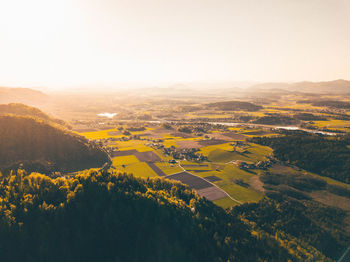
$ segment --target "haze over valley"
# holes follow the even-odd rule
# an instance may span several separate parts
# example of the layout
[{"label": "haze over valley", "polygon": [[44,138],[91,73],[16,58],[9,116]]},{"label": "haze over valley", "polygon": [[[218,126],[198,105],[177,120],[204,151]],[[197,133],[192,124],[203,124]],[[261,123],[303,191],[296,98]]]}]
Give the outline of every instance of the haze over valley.
[{"label": "haze over valley", "polygon": [[149,1],[69,0],[53,1],[35,0],[31,1],[16,0],[0,2],[0,168],[0,261],[175,261],[269,261],[350,261],[350,33],[349,2],[344,0],[320,0],[298,1],[291,0]]}]

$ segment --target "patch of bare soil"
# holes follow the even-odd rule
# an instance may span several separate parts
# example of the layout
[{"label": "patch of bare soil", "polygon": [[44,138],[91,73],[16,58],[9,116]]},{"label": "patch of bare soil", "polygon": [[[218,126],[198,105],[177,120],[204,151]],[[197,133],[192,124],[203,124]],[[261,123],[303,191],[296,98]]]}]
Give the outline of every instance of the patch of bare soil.
[{"label": "patch of bare soil", "polygon": [[193,137],[193,135],[182,132],[174,132],[170,134],[172,135],[170,136],[179,137],[185,138],[189,138]]},{"label": "patch of bare soil", "polygon": [[150,139],[162,139],[163,137],[161,133],[155,133],[152,131],[148,131],[148,132],[141,135],[141,136],[146,137],[148,137]]},{"label": "patch of bare soil", "polygon": [[91,132],[98,131],[98,129],[94,128],[73,128],[73,132],[74,131],[81,133],[86,132]]},{"label": "patch of bare soil", "polygon": [[206,146],[215,145],[227,143],[227,141],[223,140],[216,139],[213,139],[209,140],[201,140],[197,142],[202,146]]},{"label": "patch of bare soil", "polygon": [[179,147],[180,149],[197,148],[203,147],[196,141],[191,140],[188,140],[184,141],[177,141],[176,143]]},{"label": "patch of bare soil", "polygon": [[228,136],[227,136],[222,133],[214,133],[210,134],[206,134],[212,139],[221,140],[233,140]]},{"label": "patch of bare soil", "polygon": [[115,126],[104,126],[99,128],[101,130],[106,130],[115,128]]},{"label": "patch of bare soil", "polygon": [[122,132],[118,131],[111,131],[107,133],[109,134],[107,135],[113,136],[122,135]]},{"label": "patch of bare soil", "polygon": [[315,191],[308,194],[315,200],[321,203],[326,205],[340,208],[344,210],[345,211],[350,211],[350,199],[346,197],[339,196],[329,192],[325,191]]},{"label": "patch of bare soil", "polygon": [[152,162],[147,162],[148,166],[155,171],[158,176],[166,176],[166,174],[157,166]]},{"label": "patch of bare soil", "polygon": [[138,160],[141,162],[154,162],[161,161],[160,157],[152,151],[148,151],[144,152],[137,152],[133,154],[138,158]]},{"label": "patch of bare soil", "polygon": [[116,151],[115,151],[111,153],[111,157],[125,156],[132,155],[138,152],[137,150],[133,149],[132,150]]},{"label": "patch of bare soil", "polygon": [[235,140],[245,140],[247,137],[241,134],[233,133],[234,132],[230,132],[226,133],[223,133],[224,136],[229,137],[232,141],[232,139]]},{"label": "patch of bare soil", "polygon": [[155,129],[151,131],[152,133],[161,134],[162,132],[162,134],[171,132],[173,130],[169,129],[162,128],[158,128],[156,129]]},{"label": "patch of bare soil", "polygon": [[218,188],[214,186],[213,186],[206,188],[197,190],[197,192],[200,196],[204,197],[209,200],[212,201],[218,200],[224,198],[228,196],[223,192],[223,191]]},{"label": "patch of bare soil", "polygon": [[264,193],[265,191],[264,186],[263,188],[264,183],[259,179],[259,176],[252,176],[250,179],[249,184],[251,187],[260,192]]},{"label": "patch of bare soil", "polygon": [[275,164],[271,166],[270,170],[272,173],[279,174],[283,173],[284,174],[294,174],[301,173],[291,167],[280,164]]}]

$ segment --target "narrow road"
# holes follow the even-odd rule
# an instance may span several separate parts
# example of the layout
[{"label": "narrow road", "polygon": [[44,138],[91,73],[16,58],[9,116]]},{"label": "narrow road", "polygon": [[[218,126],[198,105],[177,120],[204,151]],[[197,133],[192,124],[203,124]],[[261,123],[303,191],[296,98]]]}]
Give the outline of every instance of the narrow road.
[{"label": "narrow road", "polygon": [[341,257],[337,262],[344,262],[349,261],[350,257],[350,252],[349,254],[350,250],[350,246],[349,246]]}]

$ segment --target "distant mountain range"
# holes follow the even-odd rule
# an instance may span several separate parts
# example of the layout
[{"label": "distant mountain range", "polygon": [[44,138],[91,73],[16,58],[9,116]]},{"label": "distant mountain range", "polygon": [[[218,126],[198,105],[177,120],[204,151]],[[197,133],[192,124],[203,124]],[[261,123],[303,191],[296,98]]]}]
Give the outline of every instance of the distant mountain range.
[{"label": "distant mountain range", "polygon": [[[274,95],[278,96],[284,94],[293,93],[316,94],[350,94],[350,81],[339,79],[339,80],[319,82],[309,82],[309,81],[290,83],[282,82],[270,82],[257,84],[249,83],[242,84],[233,82],[231,83],[182,83],[165,86],[152,86],[136,87],[129,89],[115,87],[110,89],[104,89],[94,88],[95,92],[101,96],[108,95],[118,96],[120,94],[124,95],[128,94],[131,97],[153,98],[157,97],[176,98],[203,98],[220,99],[229,97],[234,98],[240,98],[248,96],[256,98],[270,96],[272,99]],[[0,104],[15,103],[21,103],[42,108],[42,105],[46,105],[52,103],[55,98],[35,89],[25,88],[16,88],[0,87]],[[91,88],[89,89],[74,90],[79,100],[82,96],[91,97]],[[61,96],[66,98],[69,94],[62,90]]]},{"label": "distant mountain range", "polygon": [[308,93],[322,93],[345,94],[350,94],[350,81],[339,79],[339,80],[320,82],[311,82],[303,81],[305,82],[287,83],[274,83],[276,82],[256,84],[250,87],[249,89],[258,90],[272,90],[270,89],[279,90],[294,91]]},{"label": "distant mountain range", "polygon": [[44,93],[43,92],[28,88],[16,88],[0,87],[0,102],[1,104],[14,103],[24,103],[30,105],[37,105],[42,104],[48,101],[49,97],[49,96]]}]

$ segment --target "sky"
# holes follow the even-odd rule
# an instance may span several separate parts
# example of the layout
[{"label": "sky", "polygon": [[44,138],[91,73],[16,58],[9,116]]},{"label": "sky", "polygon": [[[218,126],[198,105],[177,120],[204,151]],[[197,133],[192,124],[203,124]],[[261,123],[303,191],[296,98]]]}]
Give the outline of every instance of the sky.
[{"label": "sky", "polygon": [[350,0],[146,0],[0,0],[0,86],[53,86],[61,88],[86,84],[93,85],[127,82],[140,83],[175,82],[219,82],[242,81],[274,82],[291,81],[324,81],[338,79],[350,79]]}]

